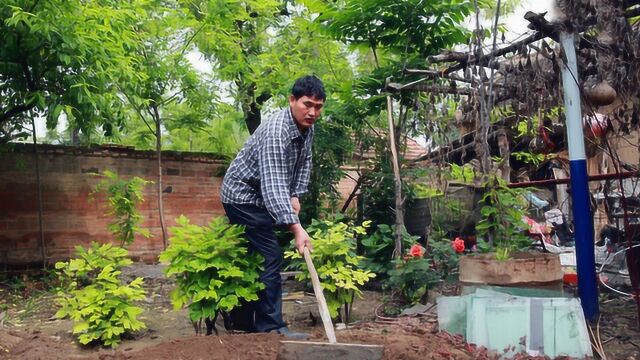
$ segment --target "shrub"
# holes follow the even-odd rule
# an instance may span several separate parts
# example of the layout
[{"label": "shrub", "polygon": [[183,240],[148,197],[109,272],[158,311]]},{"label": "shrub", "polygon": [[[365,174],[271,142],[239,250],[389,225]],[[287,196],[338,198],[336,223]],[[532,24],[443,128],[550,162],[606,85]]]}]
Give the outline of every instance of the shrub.
[{"label": "shrub", "polygon": [[422,301],[429,288],[440,281],[440,277],[436,272],[431,269],[431,261],[424,257],[424,248],[416,244],[409,249],[407,254],[400,259],[394,261],[394,269],[389,271],[389,278],[386,284],[387,288],[393,291],[399,291],[405,301],[414,304]]},{"label": "shrub", "polygon": [[460,254],[464,253],[464,240],[457,238],[450,240],[445,232],[439,229],[435,229],[431,234],[431,236],[427,244],[427,252],[425,256],[431,261],[432,271],[436,272],[439,278],[445,280],[455,273],[457,271]]},{"label": "shrub", "polygon": [[[311,235],[313,250],[311,256],[317,271],[326,299],[331,317],[338,316],[340,307],[345,304],[344,322],[349,322],[349,310],[355,296],[361,297],[362,293],[359,287],[375,276],[371,271],[359,268],[364,257],[356,255],[356,236],[365,234],[370,222],[365,222],[360,226],[354,226],[341,222],[328,220],[324,221],[314,220],[308,230]],[[290,267],[302,271],[296,278],[300,281],[310,281],[310,276],[305,261],[297,251],[286,251],[284,257],[293,259]]]},{"label": "shrub", "polygon": [[492,178],[485,185],[487,189],[483,198],[481,212],[482,218],[476,226],[476,232],[479,239],[478,248],[484,252],[495,251],[497,260],[507,260],[514,251],[523,250],[531,246],[531,239],[524,233],[528,226],[523,220],[528,205],[525,195],[529,190],[517,188],[509,188],[503,179]]},{"label": "shrub", "polygon": [[67,262],[59,262],[55,265],[63,286],[58,293],[57,302],[62,308],[54,315],[59,318],[69,317],[74,321],[73,334],[78,335],[78,339],[81,344],[87,344],[97,341],[107,346],[116,347],[123,334],[141,329],[146,326],[136,318],[142,311],[141,307],[134,306],[132,302],[145,299],[145,292],[142,288],[143,279],[139,277],[127,284],[123,284],[118,278],[122,266],[131,264],[131,260],[127,258],[128,253],[126,249],[108,244],[100,245],[92,242],[90,249],[86,250],[80,246],[76,247],[78,257]]},{"label": "shrub", "polygon": [[184,215],[175,220],[178,226],[171,228],[172,235],[168,248],[160,254],[160,262],[169,263],[165,271],[166,275],[175,277],[177,287],[171,294],[171,300],[175,309],[179,309],[188,303],[189,317],[199,331],[202,320],[214,319],[219,311],[229,311],[240,304],[241,298],[247,301],[258,300],[257,292],[265,287],[258,279],[263,259],[259,253],[247,254],[246,241],[243,236],[244,228],[236,225],[230,225],[225,217],[214,218],[207,226],[192,225]]},{"label": "shrub", "polygon": [[127,246],[134,242],[135,234],[137,233],[147,238],[151,237],[150,233],[147,229],[143,229],[139,227],[142,217],[136,208],[139,203],[144,201],[142,193],[143,187],[151,182],[138,177],[134,177],[128,180],[123,180],[115,173],[107,170],[101,175],[104,179],[97,185],[91,195],[105,191],[108,197],[108,202],[109,210],[107,214],[115,218],[114,222],[108,224],[108,230],[121,242],[121,246]]},{"label": "shrub", "polygon": [[[392,258],[395,247],[395,232],[394,228],[386,224],[379,224],[376,231],[367,237],[360,240],[363,247],[363,256],[362,267],[382,277],[386,277],[389,270],[393,268]],[[406,249],[408,248],[419,239],[419,237],[410,235],[403,227],[403,248]]]}]

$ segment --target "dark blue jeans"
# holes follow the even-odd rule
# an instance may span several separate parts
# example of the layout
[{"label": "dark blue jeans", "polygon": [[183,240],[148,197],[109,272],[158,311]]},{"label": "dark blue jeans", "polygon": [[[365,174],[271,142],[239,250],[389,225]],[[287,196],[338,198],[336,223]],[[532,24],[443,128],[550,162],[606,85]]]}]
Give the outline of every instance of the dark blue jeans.
[{"label": "dark blue jeans", "polygon": [[230,312],[231,320],[235,329],[251,332],[267,332],[285,326],[282,316],[282,289],[280,273],[283,262],[283,251],[278,243],[274,230],[274,221],[267,210],[253,205],[223,204],[227,216],[232,224],[245,225],[245,235],[248,242],[249,253],[256,251],[264,257],[264,267],[259,279],[265,285],[265,289],[258,293],[259,299],[253,302],[243,302],[241,306]]}]

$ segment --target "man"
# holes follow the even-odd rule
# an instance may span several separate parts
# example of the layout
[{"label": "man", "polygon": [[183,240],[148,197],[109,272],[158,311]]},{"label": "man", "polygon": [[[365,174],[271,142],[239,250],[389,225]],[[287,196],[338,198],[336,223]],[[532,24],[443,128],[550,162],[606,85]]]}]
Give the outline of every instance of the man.
[{"label": "man", "polygon": [[289,332],[282,318],[282,291],[280,273],[283,261],[283,253],[274,234],[275,226],[286,226],[294,235],[296,247],[301,254],[305,246],[311,250],[310,238],[299,222],[298,215],[300,208],[299,196],[307,191],[311,167],[311,150],[314,132],[313,125],[320,116],[326,97],[322,81],[314,76],[306,76],[296,80],[289,98],[289,107],[278,112],[259,126],[233,161],[224,178],[221,190],[221,197],[225,211],[231,223],[244,225],[250,251],[256,251],[264,256],[264,269],[259,278],[267,287],[258,294],[260,299],[253,303],[247,303],[231,312],[231,319],[236,329],[252,332],[277,332],[293,338],[302,338],[307,336]]}]

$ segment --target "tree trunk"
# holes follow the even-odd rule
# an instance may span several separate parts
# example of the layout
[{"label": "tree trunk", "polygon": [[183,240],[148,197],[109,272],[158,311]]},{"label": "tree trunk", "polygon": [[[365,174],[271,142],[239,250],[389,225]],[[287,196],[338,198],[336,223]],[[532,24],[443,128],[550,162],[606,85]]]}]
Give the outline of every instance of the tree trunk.
[{"label": "tree trunk", "polygon": [[31,121],[33,137],[34,152],[35,162],[35,167],[37,187],[38,216],[39,237],[40,245],[40,249],[42,264],[43,269],[47,270],[46,246],[44,237],[43,226],[43,209],[42,194],[41,177],[39,165],[39,154],[37,144],[37,135],[34,118],[31,116]]},{"label": "tree trunk", "polygon": [[404,225],[402,193],[402,184],[398,160],[398,155],[395,137],[395,128],[393,118],[393,111],[392,100],[390,96],[387,96],[388,115],[390,144],[392,155],[392,162],[394,173],[395,195],[395,212],[396,216],[395,243],[394,255],[397,260],[402,256],[402,229]]},{"label": "tree trunk", "polygon": [[78,146],[81,144],[80,135],[80,129],[78,128],[74,128],[71,135],[71,144],[74,146]]},{"label": "tree trunk", "polygon": [[502,178],[508,183],[510,182],[511,167],[510,166],[510,151],[508,135],[505,129],[499,130],[497,135],[499,151],[500,151],[500,156],[502,160],[500,166]]},{"label": "tree trunk", "polygon": [[242,107],[245,118],[245,123],[250,134],[253,134],[261,123],[261,108],[264,103],[271,98],[271,94],[267,93],[261,93],[258,97],[255,96],[256,84],[254,83],[245,84],[243,80],[236,81],[236,84],[241,92],[245,92],[247,100],[243,101]]},{"label": "tree trunk", "polygon": [[253,134],[261,122],[261,113],[259,108],[255,101],[253,101],[248,105],[248,109],[245,112],[245,120],[247,128],[250,134]]},{"label": "tree trunk", "polygon": [[163,195],[162,169],[161,148],[161,124],[159,112],[156,104],[153,104],[152,107],[155,120],[156,134],[156,143],[157,165],[158,174],[157,177],[157,196],[158,202],[159,220],[162,233],[163,249],[167,248],[168,244],[166,231],[164,218]]},{"label": "tree trunk", "polygon": [[[492,166],[490,155],[490,150],[487,139],[490,126],[490,114],[491,110],[488,98],[487,90],[483,78],[486,77],[485,70],[481,67],[477,70],[481,71],[480,80],[477,85],[479,88],[479,96],[476,100],[478,103],[478,115],[476,124],[475,145],[476,155],[479,161],[480,167],[480,171],[485,181],[487,175],[491,172]],[[474,36],[475,40],[475,58],[479,59],[483,57],[482,40],[479,34],[482,30],[479,19],[479,9],[476,1],[474,1],[476,13],[475,12],[476,22],[476,32]]]}]

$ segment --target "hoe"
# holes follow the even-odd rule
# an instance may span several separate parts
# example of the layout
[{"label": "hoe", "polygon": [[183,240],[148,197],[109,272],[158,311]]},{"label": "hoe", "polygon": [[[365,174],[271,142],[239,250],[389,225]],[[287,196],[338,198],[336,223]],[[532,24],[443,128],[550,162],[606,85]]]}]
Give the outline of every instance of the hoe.
[{"label": "hoe", "polygon": [[383,353],[384,347],[380,345],[350,344],[344,343],[337,343],[334,329],[328,309],[325,298],[323,294],[318,275],[314,266],[308,249],[305,247],[303,251],[305,260],[310,274],[321,317],[329,343],[320,342],[302,341],[281,341],[280,350],[278,356],[278,360],[358,360],[377,360],[381,359]]}]

